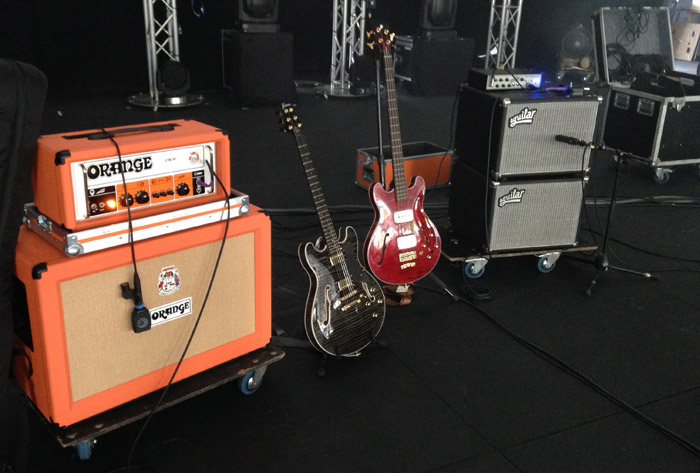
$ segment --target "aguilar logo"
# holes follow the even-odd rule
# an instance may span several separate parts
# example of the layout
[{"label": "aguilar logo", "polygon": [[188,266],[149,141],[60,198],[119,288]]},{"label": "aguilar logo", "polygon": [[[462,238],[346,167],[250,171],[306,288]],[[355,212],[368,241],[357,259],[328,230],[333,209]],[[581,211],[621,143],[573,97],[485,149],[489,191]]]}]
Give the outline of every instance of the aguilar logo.
[{"label": "aguilar logo", "polygon": [[161,269],[161,272],[159,276],[158,285],[159,295],[163,296],[167,296],[172,294],[178,290],[180,285],[180,278],[178,269],[174,266],[170,266]]},{"label": "aguilar logo", "polygon": [[149,311],[151,318],[151,327],[180,318],[192,314],[192,297],[187,298],[165,305],[152,309]]},{"label": "aguilar logo", "polygon": [[519,190],[517,188],[513,188],[509,193],[500,197],[498,201],[498,206],[503,208],[506,204],[515,203],[521,203],[523,198],[523,194],[525,193],[525,189]]},{"label": "aguilar logo", "polygon": [[514,116],[509,118],[509,128],[513,128],[518,125],[525,124],[532,124],[534,119],[534,115],[537,113],[537,109],[530,109],[526,107],[520,112]]},{"label": "aguilar logo", "polygon": [[97,179],[101,177],[109,177],[122,173],[121,169],[123,168],[123,173],[138,173],[152,168],[153,164],[152,159],[149,155],[145,157],[139,157],[131,159],[123,158],[121,164],[118,160],[89,166],[87,170],[87,175],[89,179]]}]

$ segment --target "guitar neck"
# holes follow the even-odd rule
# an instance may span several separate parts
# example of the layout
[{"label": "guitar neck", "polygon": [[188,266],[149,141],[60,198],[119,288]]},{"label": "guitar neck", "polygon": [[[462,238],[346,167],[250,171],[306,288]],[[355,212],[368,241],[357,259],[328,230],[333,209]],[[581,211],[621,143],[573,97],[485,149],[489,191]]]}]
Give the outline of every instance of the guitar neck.
[{"label": "guitar neck", "polygon": [[393,178],[396,201],[402,202],[407,200],[407,188],[403,160],[403,149],[399,121],[396,93],[394,67],[394,62],[392,54],[388,51],[384,51],[383,57],[384,61],[385,77],[388,111],[391,149],[392,157]]},{"label": "guitar neck", "polygon": [[296,139],[299,152],[305,171],[307,179],[312,195],[325,240],[331,254],[336,256],[342,258],[342,252],[339,244],[338,239],[323,193],[313,162],[310,156],[310,152],[303,133],[297,129],[294,133]]}]

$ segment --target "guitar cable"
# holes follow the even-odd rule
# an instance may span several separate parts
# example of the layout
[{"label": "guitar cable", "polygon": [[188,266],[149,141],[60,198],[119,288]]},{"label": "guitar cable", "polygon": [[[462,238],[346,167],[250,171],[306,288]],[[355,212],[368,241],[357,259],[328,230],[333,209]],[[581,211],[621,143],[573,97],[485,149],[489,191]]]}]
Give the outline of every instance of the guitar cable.
[{"label": "guitar cable", "polygon": [[156,403],[150,411],[146,419],[142,425],[133,442],[128,456],[126,470],[128,473],[130,471],[132,458],[137,444],[153,416],[160,406],[165,398],[183,362],[193,340],[207,303],[220,263],[227,238],[229,228],[231,212],[231,206],[227,189],[208,161],[205,161],[211,173],[224,191],[227,212],[223,235],[216,259],[203,301],[188,340],[168,382]]},{"label": "guitar cable", "polygon": [[[121,283],[122,298],[134,300],[134,309],[132,313],[132,325],[135,325],[137,320],[146,314],[147,320],[150,320],[150,313],[143,303],[141,284],[136,262],[133,228],[133,221],[131,211],[131,205],[128,201],[128,197],[123,158],[118,144],[114,137],[113,133],[108,132],[105,128],[100,128],[103,133],[113,144],[117,152],[122,181],[124,202],[127,211],[128,229],[131,257],[133,268],[133,282],[134,286],[133,290],[129,288],[128,283]],[[114,204],[117,205],[121,197],[117,197],[117,202]]]},{"label": "guitar cable", "polygon": [[[126,467],[115,469],[112,473],[123,471],[130,472],[132,467],[131,463],[133,454],[140,438],[164,399],[188,351],[197,329],[207,303],[223,252],[227,237],[230,222],[231,212],[229,194],[226,190],[224,193],[227,211],[225,228],[211,277],[200,310],[185,347],[173,372],[159,399],[149,413],[133,442],[128,457]],[[120,166],[125,204],[127,211],[131,258],[134,271],[134,290],[128,289],[128,283],[122,283],[122,295],[126,298],[133,298],[135,305],[135,311],[146,311],[150,319],[150,313],[143,303],[140,279],[138,273],[136,261],[131,210],[127,195],[127,188],[122,155],[120,148],[113,135],[102,128],[101,130],[114,145],[116,149]],[[226,187],[212,167],[210,162],[204,161],[221,188],[225,191]],[[153,471],[140,466],[136,466],[140,470]],[[132,297],[126,297],[124,293],[131,293]],[[127,285],[126,292],[123,284]]]},{"label": "guitar cable", "polygon": [[461,85],[456,92],[451,111],[449,144],[440,160],[438,167],[438,171],[435,180],[434,186],[438,185],[440,181],[440,177],[443,163],[451,150],[454,156],[455,129],[455,118],[457,105],[459,101]]},{"label": "guitar cable", "polygon": [[[515,341],[541,359],[577,380],[636,418],[662,434],[689,452],[696,457],[700,458],[700,446],[657,422],[632,405],[616,396],[596,382],[553,354],[514,332],[501,323],[492,315],[466,299],[460,297],[459,301],[467,305],[499,331]],[[430,291],[442,293],[441,290],[425,287]]]}]

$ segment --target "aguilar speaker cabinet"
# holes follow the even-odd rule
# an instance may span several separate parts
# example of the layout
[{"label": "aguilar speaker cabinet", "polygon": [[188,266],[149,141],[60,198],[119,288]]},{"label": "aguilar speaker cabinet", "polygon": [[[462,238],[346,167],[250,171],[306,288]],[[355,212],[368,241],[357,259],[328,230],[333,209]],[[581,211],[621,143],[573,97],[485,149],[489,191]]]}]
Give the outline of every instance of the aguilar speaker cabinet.
[{"label": "aguilar speaker cabinet", "polygon": [[576,138],[588,142],[596,141],[596,126],[601,107],[602,97],[595,95],[564,96],[544,91],[484,92],[469,86],[463,86],[460,92],[456,130],[455,152],[459,157],[483,174],[490,173],[494,178],[559,173],[583,172],[587,169],[590,152],[585,149],[555,140],[555,136],[562,135]]},{"label": "aguilar speaker cabinet", "polygon": [[[207,294],[208,285],[224,238],[225,221],[207,225],[134,243],[145,306],[150,310],[152,327],[147,331],[134,333],[131,320],[133,302],[122,297],[121,283],[134,281],[129,244],[70,258],[27,228],[22,227],[16,251],[16,274],[26,290],[27,320],[15,330],[14,346],[26,356],[14,358],[18,382],[29,398],[49,421],[60,426],[70,425],[166,386],[182,354]],[[217,273],[191,345],[176,377],[177,381],[262,347],[269,343],[271,332],[271,296],[270,219],[254,206],[249,215],[230,220]]]},{"label": "aguilar speaker cabinet", "polygon": [[455,161],[449,200],[449,218],[454,231],[464,236],[471,247],[487,253],[517,250],[572,247],[576,245],[585,180],[581,177],[538,179],[517,179],[501,181],[492,181],[460,160]]}]

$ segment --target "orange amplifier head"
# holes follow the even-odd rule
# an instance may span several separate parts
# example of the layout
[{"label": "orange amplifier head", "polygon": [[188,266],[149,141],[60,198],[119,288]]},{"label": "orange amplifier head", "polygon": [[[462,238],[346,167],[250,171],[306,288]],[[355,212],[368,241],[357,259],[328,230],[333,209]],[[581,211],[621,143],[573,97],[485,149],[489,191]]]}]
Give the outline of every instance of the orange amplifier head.
[{"label": "orange amplifier head", "polygon": [[[230,155],[228,138],[222,130],[193,120],[174,120],[122,128],[107,128],[107,133],[97,130],[50,135],[39,137],[33,177],[34,202],[39,211],[45,216],[71,230],[77,231],[127,221],[127,205],[131,206],[132,219],[224,199],[228,189],[220,186],[210,171],[210,165],[226,187],[230,184]],[[127,184],[125,193],[122,178],[122,171]],[[109,136],[119,145],[119,152]]]},{"label": "orange amplifier head", "polygon": [[[128,244],[70,258],[27,227],[21,228],[16,251],[15,274],[26,290],[27,311],[24,318],[19,312],[13,345],[26,355],[14,358],[18,383],[45,417],[59,426],[71,425],[161,388],[167,384],[186,345],[207,294],[210,279],[224,236],[225,222],[219,222],[136,242],[135,248],[144,304],[150,310],[151,329],[135,334],[131,319],[134,303],[122,297],[120,283],[133,280],[133,269]],[[230,220],[220,264],[194,337],[175,380],[183,379],[263,347],[269,343],[271,334],[271,280],[270,219],[252,205],[250,214]]]}]

